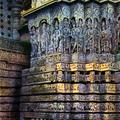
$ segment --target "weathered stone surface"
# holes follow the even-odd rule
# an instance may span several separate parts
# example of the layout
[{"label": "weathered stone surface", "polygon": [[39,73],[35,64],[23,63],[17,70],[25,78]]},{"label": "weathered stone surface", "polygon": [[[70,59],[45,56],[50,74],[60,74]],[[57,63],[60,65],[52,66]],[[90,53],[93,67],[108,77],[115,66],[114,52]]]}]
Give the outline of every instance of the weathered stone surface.
[{"label": "weathered stone surface", "polygon": [[7,51],[1,50],[0,51],[1,55],[0,53],[0,61],[8,61],[6,62],[17,64],[22,64],[20,65],[24,64],[22,65],[27,65],[26,60],[27,62],[27,58],[28,59],[26,55],[19,53],[12,52],[5,50]]},{"label": "weathered stone surface", "polygon": [[0,39],[0,120],[19,120],[19,104],[20,88],[19,88],[21,84],[21,77],[22,69],[29,65],[28,64],[28,58],[27,53],[25,53],[26,50],[24,48],[22,42],[20,45],[19,41],[17,44],[14,40],[13,42],[11,41]]},{"label": "weathered stone surface", "polygon": [[35,84],[36,83],[37,84],[39,82],[45,82],[49,80],[50,81],[47,76],[48,75],[43,74],[45,73],[41,73],[38,75],[33,75],[25,77],[23,77],[22,85],[23,84],[24,85]]},{"label": "weathered stone surface", "polygon": [[20,78],[21,76],[21,72],[16,71],[12,71],[0,70],[0,77],[15,78]]},{"label": "weathered stone surface", "polygon": [[5,104],[0,104],[0,111],[3,112],[17,112],[18,111],[19,113],[19,104],[7,104],[3,103]]},{"label": "weathered stone surface", "polygon": [[0,69],[3,70],[1,69],[6,70],[21,71],[23,67],[23,66],[15,64],[10,64],[9,62],[9,64],[5,62],[1,61],[0,62]]},{"label": "weathered stone surface", "polygon": [[46,84],[41,83],[43,84],[38,84],[34,85],[33,83],[33,85],[25,86],[22,87],[21,92],[22,96],[24,93],[24,95],[31,94],[36,94],[43,93],[44,90],[44,93],[100,93],[98,94],[107,93],[116,93],[116,90],[118,94],[119,92],[119,84],[112,83],[106,84],[108,83],[96,84],[83,84],[79,83],[81,84],[77,83],[76,84],[62,83],[58,83],[50,84],[52,83]]},{"label": "weathered stone surface", "polygon": [[19,97],[15,97],[13,96],[11,97],[0,97],[0,104],[10,103],[9,104],[19,103]]},{"label": "weathered stone surface", "polygon": [[0,112],[0,120],[19,120],[19,112]]},{"label": "weathered stone surface", "polygon": [[108,102],[106,101],[110,102],[112,101],[115,102],[113,101],[119,102],[120,100],[120,99],[119,95],[108,95],[110,94],[104,95],[95,95],[97,94],[93,95],[80,95],[76,94],[72,95],[73,94],[69,95],[61,95],[63,94],[59,95],[60,94],[56,95],[41,95],[21,96],[21,103],[24,102],[41,102],[45,101],[46,102],[59,101],[57,102],[62,101],[67,101],[65,100],[69,101],[84,102],[82,101],[86,102],[90,102],[94,101],[98,102],[96,101],[101,102]]},{"label": "weathered stone surface", "polygon": [[1,78],[0,76],[0,86],[3,87],[20,87],[21,83],[21,79],[9,78]]},{"label": "weathered stone surface", "polygon": [[119,107],[118,109],[116,108],[119,103],[110,102],[106,103],[90,102],[92,103],[82,102],[51,102],[53,103],[49,102],[41,102],[37,103],[21,103],[21,107],[20,111],[22,112],[24,111],[29,112],[27,111],[32,112],[32,111],[37,112],[76,112],[76,113],[80,112],[84,113],[82,112],[87,112],[102,113],[100,112],[108,113],[112,113],[119,112]]},{"label": "weathered stone surface", "polygon": [[19,87],[18,89],[14,88],[0,88],[0,96],[7,96],[5,97],[10,96],[15,96],[19,95]]},{"label": "weathered stone surface", "polygon": [[119,120],[120,117],[119,114],[111,114],[113,113],[107,114],[94,114],[90,113],[92,114],[86,114],[88,115],[81,113],[76,113],[72,114],[66,113],[62,114],[64,113],[47,113],[33,112],[28,112],[24,113],[21,113],[21,116],[26,116],[26,118],[34,118],[35,119],[40,118],[38,119],[43,118],[48,119],[52,118],[51,119],[63,120],[65,117],[65,115],[67,119],[68,117],[68,120],[70,119],[81,120],[79,119],[84,120],[88,120],[86,119],[93,120],[100,120],[98,119],[107,120],[105,119],[114,120]]}]

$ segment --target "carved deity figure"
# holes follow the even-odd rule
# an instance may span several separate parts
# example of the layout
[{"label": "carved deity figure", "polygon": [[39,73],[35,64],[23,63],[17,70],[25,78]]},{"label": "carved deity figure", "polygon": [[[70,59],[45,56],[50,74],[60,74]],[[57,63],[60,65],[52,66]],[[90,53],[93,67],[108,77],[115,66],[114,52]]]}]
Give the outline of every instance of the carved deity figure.
[{"label": "carved deity figure", "polygon": [[77,32],[78,40],[78,52],[82,53],[84,50],[83,51],[84,43],[84,26],[83,19],[80,18],[78,22],[78,27],[77,25],[78,29],[78,34]]},{"label": "carved deity figure", "polygon": [[52,35],[51,38],[49,42],[48,43],[48,47],[49,45],[48,50],[48,54],[54,53],[54,42],[52,38]]},{"label": "carved deity figure", "polygon": [[31,57],[37,57],[38,49],[38,41],[37,36],[38,36],[37,32],[37,28],[34,26],[32,26],[30,30],[30,34],[31,40],[30,38],[31,47],[32,51],[31,49]]},{"label": "carved deity figure", "polygon": [[[60,48],[61,37],[61,33],[58,19],[56,19],[58,18],[54,19],[53,25],[53,29],[51,37],[52,37],[51,41],[52,40],[54,44],[53,43],[54,52],[57,52],[61,49],[63,48]],[[62,47],[62,46],[61,45],[61,47]]]},{"label": "carved deity figure", "polygon": [[51,24],[50,26],[47,22],[47,26],[46,30],[47,34],[45,35],[47,35],[46,44],[46,53],[47,55],[49,51],[49,47],[51,40],[51,31],[52,33],[51,28]]},{"label": "carved deity figure", "polygon": [[119,16],[116,22],[116,31],[115,29],[116,33],[116,39],[117,47],[119,50],[120,44],[120,18]]},{"label": "carved deity figure", "polygon": [[46,20],[43,20],[40,24],[40,28],[39,33],[40,31],[39,35],[39,39],[40,43],[39,45],[40,49],[40,55],[47,54],[48,52],[48,46],[50,35],[49,26]]},{"label": "carved deity figure", "polygon": [[70,28],[69,19],[67,18],[65,18],[63,19],[62,32],[63,45],[64,49],[63,47],[64,51],[65,52],[70,52]]},{"label": "carved deity figure", "polygon": [[75,52],[77,52],[77,48],[78,38],[78,31],[76,23],[76,19],[73,17],[71,20],[71,25],[70,23],[71,27],[71,43],[72,53]]},{"label": "carved deity figure", "polygon": [[100,28],[99,22],[97,18],[95,18],[94,21],[94,49],[95,51],[93,52],[98,53],[100,52],[100,30],[99,26]]},{"label": "carved deity figure", "polygon": [[83,25],[83,20],[81,18],[77,21],[79,22],[77,24],[75,18],[72,18],[71,21],[71,31],[72,43],[71,41],[72,47],[72,52],[83,52],[83,38],[84,40],[83,35],[84,37],[83,32],[84,32]]},{"label": "carved deity figure", "polygon": [[86,21],[86,25],[85,36],[85,41],[86,39],[85,44],[86,53],[93,53],[94,51],[94,36],[93,32],[94,32],[93,28],[93,24],[91,19],[89,17]]},{"label": "carved deity figure", "polygon": [[[115,40],[115,35],[114,37],[115,33],[115,27],[112,19],[109,19],[108,22],[108,38],[110,47],[109,52],[115,51],[114,50],[114,48],[116,48],[115,44],[114,46]],[[113,49],[112,50],[112,48],[113,48]]]},{"label": "carved deity figure", "polygon": [[109,53],[111,48],[110,39],[108,38],[110,38],[109,34],[110,36],[110,31],[108,26],[107,25],[106,19],[104,19],[102,20],[102,24],[101,28],[102,26],[101,33],[101,47],[102,53]]}]

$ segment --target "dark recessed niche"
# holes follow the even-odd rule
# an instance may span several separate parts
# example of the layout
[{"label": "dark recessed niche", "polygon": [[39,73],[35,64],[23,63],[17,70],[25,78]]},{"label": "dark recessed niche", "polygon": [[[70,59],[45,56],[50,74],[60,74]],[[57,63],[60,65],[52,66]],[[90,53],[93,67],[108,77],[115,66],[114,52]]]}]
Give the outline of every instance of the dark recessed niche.
[{"label": "dark recessed niche", "polygon": [[1,6],[3,3],[4,2],[0,2]]},{"label": "dark recessed niche", "polygon": [[90,71],[88,71],[87,70],[86,75],[90,75]]},{"label": "dark recessed niche", "polygon": [[2,23],[3,21],[3,19],[0,20]]},{"label": "dark recessed niche", "polygon": [[0,6],[0,9],[3,9],[3,6]]},{"label": "dark recessed niche", "polygon": [[10,33],[9,35],[8,33],[8,37],[11,37]]},{"label": "dark recessed niche", "polygon": [[8,7],[8,11],[11,11],[13,9],[10,7]]},{"label": "dark recessed niche", "polygon": [[113,71],[111,71],[111,74],[114,75],[116,73]]},{"label": "dark recessed niche", "polygon": [[8,30],[11,30],[11,27],[8,27]]},{"label": "dark recessed niche", "polygon": [[3,17],[3,14],[0,14],[1,17]]},{"label": "dark recessed niche", "polygon": [[83,75],[86,73],[82,71],[81,72],[80,70],[80,74]]},{"label": "dark recessed niche", "polygon": [[12,2],[12,0],[7,0],[7,2]]},{"label": "dark recessed niche", "polygon": [[12,17],[9,15],[6,17],[10,19]]},{"label": "dark recessed niche", "polygon": [[105,75],[105,74],[104,70],[102,73],[101,71],[101,75]]},{"label": "dark recessed niche", "polygon": [[8,24],[11,24],[11,21],[8,21]]},{"label": "dark recessed niche", "polygon": [[4,35],[3,31],[2,33],[1,31],[1,35]]},{"label": "dark recessed niche", "polygon": [[95,71],[95,75],[99,75],[99,71]]},{"label": "dark recessed niche", "polygon": [[2,24],[0,27],[3,29],[4,27]]}]

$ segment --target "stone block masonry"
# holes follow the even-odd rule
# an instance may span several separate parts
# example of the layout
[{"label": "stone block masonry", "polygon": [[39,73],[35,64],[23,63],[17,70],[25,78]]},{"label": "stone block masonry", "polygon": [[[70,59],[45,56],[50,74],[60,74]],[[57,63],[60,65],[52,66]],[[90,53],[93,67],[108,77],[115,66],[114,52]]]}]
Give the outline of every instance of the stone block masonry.
[{"label": "stone block masonry", "polygon": [[0,39],[0,120],[19,120],[19,99],[20,95],[21,79],[21,71],[29,66],[28,57],[28,50],[27,52],[25,46],[28,48],[26,44],[22,42],[18,42]]}]

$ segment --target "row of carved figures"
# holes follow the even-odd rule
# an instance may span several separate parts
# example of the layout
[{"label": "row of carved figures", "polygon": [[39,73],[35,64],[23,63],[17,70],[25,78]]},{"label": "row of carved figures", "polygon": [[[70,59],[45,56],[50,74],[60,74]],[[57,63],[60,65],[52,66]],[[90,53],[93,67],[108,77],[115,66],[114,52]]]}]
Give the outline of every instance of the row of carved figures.
[{"label": "row of carved figures", "polygon": [[75,17],[74,17],[70,19],[66,18],[64,18],[62,22],[59,22],[59,21],[56,17],[53,21],[52,25],[49,25],[46,19],[44,19],[40,22],[39,27],[32,26],[30,30],[31,39],[32,53],[32,57],[41,56],[46,54],[57,53],[55,52],[68,53],[72,53],[77,52],[86,54],[95,53],[112,53],[118,50],[119,45],[120,41],[120,17],[116,17],[118,18],[115,20],[103,18],[102,18],[100,22],[96,17],[93,21],[91,18],[87,18],[85,21],[85,23],[83,19],[79,18],[77,21]]}]

